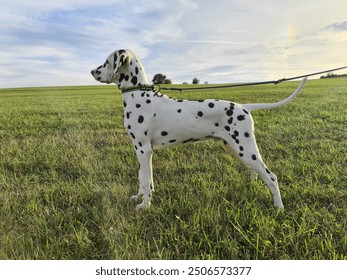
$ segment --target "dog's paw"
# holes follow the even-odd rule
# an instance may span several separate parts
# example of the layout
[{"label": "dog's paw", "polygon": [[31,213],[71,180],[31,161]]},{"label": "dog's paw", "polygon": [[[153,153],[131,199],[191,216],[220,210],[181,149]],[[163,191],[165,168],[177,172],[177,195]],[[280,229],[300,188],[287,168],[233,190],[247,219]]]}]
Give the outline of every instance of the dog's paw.
[{"label": "dog's paw", "polygon": [[141,204],[139,204],[135,207],[135,211],[138,212],[142,209],[146,207],[145,206]]},{"label": "dog's paw", "polygon": [[256,181],[258,178],[258,173],[254,172],[256,171],[251,170],[251,180]]},{"label": "dog's paw", "polygon": [[132,201],[133,202],[138,200],[139,196],[140,195],[134,195],[130,197],[130,201]]},{"label": "dog's paw", "polygon": [[277,210],[280,211],[284,211],[284,206],[282,202],[279,203],[274,205]]},{"label": "dog's paw", "polygon": [[150,199],[146,200],[147,199],[143,199],[142,202],[143,203],[138,204],[135,209],[137,213],[140,210],[149,208],[151,204]]}]

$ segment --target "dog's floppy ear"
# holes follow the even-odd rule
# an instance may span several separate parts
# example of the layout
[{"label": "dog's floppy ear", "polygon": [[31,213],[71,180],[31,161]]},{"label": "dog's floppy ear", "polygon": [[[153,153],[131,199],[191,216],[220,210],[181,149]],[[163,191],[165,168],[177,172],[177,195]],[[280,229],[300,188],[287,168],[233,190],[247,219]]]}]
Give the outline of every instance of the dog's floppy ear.
[{"label": "dog's floppy ear", "polygon": [[129,52],[125,50],[119,50],[114,53],[114,58],[113,73],[116,74],[121,66],[129,60],[130,56]]}]

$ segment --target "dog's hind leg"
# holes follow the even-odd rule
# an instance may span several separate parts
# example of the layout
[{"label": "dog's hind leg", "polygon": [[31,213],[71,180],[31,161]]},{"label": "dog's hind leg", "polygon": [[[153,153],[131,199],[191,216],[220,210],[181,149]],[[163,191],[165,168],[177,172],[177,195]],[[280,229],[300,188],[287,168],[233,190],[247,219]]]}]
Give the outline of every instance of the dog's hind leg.
[{"label": "dog's hind leg", "polygon": [[[236,157],[237,159],[239,156],[237,154],[226,141],[223,141],[223,146],[226,152]],[[258,178],[258,173],[256,172],[252,169],[251,170],[251,179],[253,180],[257,180]]]},{"label": "dog's hind leg", "polygon": [[225,141],[226,150],[230,153],[237,156],[244,164],[252,170],[252,177],[255,179],[258,174],[263,180],[269,189],[273,197],[274,201],[274,206],[280,209],[284,208],[281,197],[277,179],[276,175],[271,172],[266,166],[263,161],[257,147],[254,136],[249,136],[247,135],[246,139],[241,139],[242,146],[237,145],[232,139],[228,140],[226,145]]},{"label": "dog's hind leg", "polygon": [[139,189],[138,194],[131,197],[131,200],[136,200],[142,197],[142,203],[137,205],[136,208],[137,211],[143,208],[149,207],[151,203],[151,199],[152,191],[154,190],[153,183],[152,160],[152,156],[153,152],[152,149],[144,149],[140,150],[136,150],[139,163]]}]

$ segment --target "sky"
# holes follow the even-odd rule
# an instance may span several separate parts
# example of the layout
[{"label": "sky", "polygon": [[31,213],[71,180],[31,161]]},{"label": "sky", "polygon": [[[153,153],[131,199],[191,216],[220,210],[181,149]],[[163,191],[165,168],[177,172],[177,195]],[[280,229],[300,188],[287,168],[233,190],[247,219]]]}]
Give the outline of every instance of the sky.
[{"label": "sky", "polygon": [[89,72],[104,62],[107,56],[113,51],[119,49],[131,49],[141,57],[150,82],[156,73],[164,74],[175,83],[190,82],[196,77],[202,82],[218,83],[249,82],[271,80],[339,67],[347,65],[347,1],[343,0],[214,0],[55,0],[0,0],[0,88],[43,86],[84,85],[98,85]]}]

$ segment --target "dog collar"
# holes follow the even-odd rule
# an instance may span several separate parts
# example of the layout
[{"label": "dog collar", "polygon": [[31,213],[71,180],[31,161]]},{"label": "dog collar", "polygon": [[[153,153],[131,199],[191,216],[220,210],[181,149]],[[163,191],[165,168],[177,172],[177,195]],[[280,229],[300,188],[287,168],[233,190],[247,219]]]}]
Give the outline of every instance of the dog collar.
[{"label": "dog collar", "polygon": [[139,86],[134,86],[125,88],[121,90],[123,94],[129,92],[138,90],[145,91],[157,91],[156,88],[157,87],[159,87],[158,92],[160,89],[159,85],[142,84],[137,85]]}]

